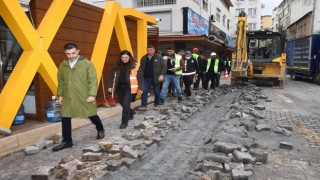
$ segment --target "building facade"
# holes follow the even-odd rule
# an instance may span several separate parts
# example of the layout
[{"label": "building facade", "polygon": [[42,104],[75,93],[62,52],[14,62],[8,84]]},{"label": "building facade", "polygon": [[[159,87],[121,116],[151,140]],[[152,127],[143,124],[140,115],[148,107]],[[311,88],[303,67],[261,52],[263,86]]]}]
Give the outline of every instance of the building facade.
[{"label": "building facade", "polygon": [[[286,36],[286,40],[290,40],[299,38],[320,32],[319,12],[315,10],[319,7],[319,1],[313,0],[303,0],[299,1],[293,0],[283,0],[280,5],[276,8],[275,12],[276,12],[278,18],[278,26],[280,31],[285,31]],[[275,21],[274,24],[277,24]]]},{"label": "building facade", "polygon": [[272,15],[263,15],[265,16],[261,16],[261,30],[272,30]]},{"label": "building facade", "polygon": [[[224,48],[227,49],[232,46],[231,29],[230,23],[231,21],[230,7],[232,7],[232,4],[230,0],[222,0],[218,1],[212,0],[135,0],[131,1],[123,0],[115,0],[118,2],[124,7],[131,7],[155,17],[158,21],[156,26],[158,27],[160,36],[159,38],[160,50],[164,52],[167,47],[173,47],[177,51],[181,49],[187,50],[191,50],[195,47],[202,51],[214,51],[223,52]],[[96,6],[103,7],[106,1],[90,0],[80,0],[82,1]],[[209,35],[212,40],[212,42],[209,40]]]},{"label": "building facade", "polygon": [[279,8],[275,7],[272,12],[272,31],[277,32],[279,32],[279,26],[278,13],[278,9]]},{"label": "building facade", "polygon": [[230,13],[231,11],[231,32],[234,44],[235,45],[238,20],[238,16],[241,11],[244,11],[247,15],[247,30],[252,31],[260,30],[261,28],[261,9],[265,7],[264,6],[261,1],[262,0],[232,0],[232,5],[233,3],[234,7],[232,7]]}]

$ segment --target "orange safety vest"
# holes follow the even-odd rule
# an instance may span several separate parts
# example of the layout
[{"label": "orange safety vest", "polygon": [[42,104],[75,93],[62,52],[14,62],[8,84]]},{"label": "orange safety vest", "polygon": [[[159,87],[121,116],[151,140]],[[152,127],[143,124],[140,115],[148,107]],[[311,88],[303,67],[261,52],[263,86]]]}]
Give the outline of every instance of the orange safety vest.
[{"label": "orange safety vest", "polygon": [[131,94],[135,94],[138,93],[138,84],[137,75],[140,65],[139,63],[136,63],[136,67],[133,69],[131,69],[130,77],[131,93]]},{"label": "orange safety vest", "polygon": [[[131,69],[130,76],[130,82],[131,94],[135,94],[138,93],[138,84],[137,75],[140,65],[139,63],[136,63],[136,67],[133,69]],[[113,86],[115,85],[116,77],[116,72],[114,75]]]}]

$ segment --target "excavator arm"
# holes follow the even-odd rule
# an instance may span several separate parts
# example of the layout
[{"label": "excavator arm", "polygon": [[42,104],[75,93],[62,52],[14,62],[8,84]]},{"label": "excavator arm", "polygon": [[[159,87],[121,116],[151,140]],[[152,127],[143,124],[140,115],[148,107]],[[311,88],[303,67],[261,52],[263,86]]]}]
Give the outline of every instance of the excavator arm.
[{"label": "excavator arm", "polygon": [[[238,17],[237,37],[236,45],[237,49],[236,53],[233,53],[232,58],[232,81],[239,78],[247,78],[248,76],[248,68],[251,64],[249,60],[248,61],[247,48],[247,39],[246,35],[247,19],[245,12],[241,11]],[[250,70],[249,73],[250,75]]]}]

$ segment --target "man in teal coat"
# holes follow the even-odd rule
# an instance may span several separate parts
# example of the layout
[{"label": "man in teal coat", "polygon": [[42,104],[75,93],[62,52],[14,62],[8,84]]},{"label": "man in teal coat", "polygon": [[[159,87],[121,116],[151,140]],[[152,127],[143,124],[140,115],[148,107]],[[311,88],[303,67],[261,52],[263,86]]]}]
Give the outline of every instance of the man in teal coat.
[{"label": "man in teal coat", "polygon": [[80,117],[88,117],[96,126],[98,132],[97,139],[101,139],[104,138],[104,129],[101,120],[97,114],[97,110],[96,97],[98,88],[97,77],[96,71],[94,65],[90,61],[79,54],[79,50],[76,44],[72,43],[67,43],[64,47],[64,51],[68,59],[64,60],[60,65],[58,71],[58,90],[59,102],[62,106],[61,112],[62,118],[62,130],[63,142],[59,145],[53,148],[52,151],[57,151],[72,147],[73,145],[71,133],[72,131],[71,122],[71,118]]}]

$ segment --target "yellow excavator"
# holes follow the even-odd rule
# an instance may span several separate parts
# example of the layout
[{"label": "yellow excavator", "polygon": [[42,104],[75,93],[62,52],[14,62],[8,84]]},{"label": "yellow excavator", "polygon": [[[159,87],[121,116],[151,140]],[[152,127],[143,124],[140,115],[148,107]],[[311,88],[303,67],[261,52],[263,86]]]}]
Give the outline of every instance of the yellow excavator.
[{"label": "yellow excavator", "polygon": [[277,87],[284,88],[284,84],[286,76],[286,55],[283,53],[281,53],[281,34],[277,32],[267,31],[247,31],[247,15],[242,11],[239,15],[238,20],[236,48],[237,52],[232,54],[232,63],[231,68],[232,72],[231,79],[231,83],[238,81],[249,80],[269,80],[273,81],[273,85]]}]

